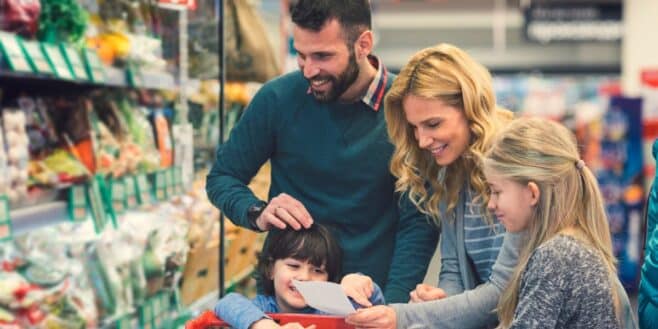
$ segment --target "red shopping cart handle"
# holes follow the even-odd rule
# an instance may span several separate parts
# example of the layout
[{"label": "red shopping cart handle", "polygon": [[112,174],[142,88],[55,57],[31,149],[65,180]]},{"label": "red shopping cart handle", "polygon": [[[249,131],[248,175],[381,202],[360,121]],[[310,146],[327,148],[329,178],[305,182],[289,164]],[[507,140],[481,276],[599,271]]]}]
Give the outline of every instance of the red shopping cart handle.
[{"label": "red shopping cart handle", "polygon": [[[315,325],[317,329],[353,329],[353,327],[344,322],[344,317],[321,315],[298,314],[286,313],[268,313],[266,314],[279,324],[298,323],[305,327]],[[187,322],[184,329],[205,329],[229,327],[231,326],[219,318],[211,311],[206,311],[198,317]]]}]

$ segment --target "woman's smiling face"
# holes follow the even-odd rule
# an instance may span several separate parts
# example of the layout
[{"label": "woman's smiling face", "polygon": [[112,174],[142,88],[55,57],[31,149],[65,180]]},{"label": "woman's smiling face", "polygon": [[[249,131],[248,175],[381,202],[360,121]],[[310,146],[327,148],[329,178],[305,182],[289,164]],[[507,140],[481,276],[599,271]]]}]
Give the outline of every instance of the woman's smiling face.
[{"label": "woman's smiling face", "polygon": [[470,132],[467,120],[462,110],[454,106],[451,106],[438,99],[420,97],[413,95],[408,95],[403,98],[402,104],[407,122],[411,125],[416,139],[418,143],[419,148],[429,151],[435,159],[436,163],[442,166],[448,166],[459,158],[468,149],[470,138]]}]

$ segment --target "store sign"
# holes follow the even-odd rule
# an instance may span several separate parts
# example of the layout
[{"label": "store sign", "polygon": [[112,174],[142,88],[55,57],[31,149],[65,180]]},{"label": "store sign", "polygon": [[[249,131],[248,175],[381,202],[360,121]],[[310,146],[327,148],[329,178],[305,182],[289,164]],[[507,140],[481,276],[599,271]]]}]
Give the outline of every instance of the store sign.
[{"label": "store sign", "polygon": [[524,30],[527,39],[543,43],[562,41],[620,41],[623,34],[622,3],[589,3],[581,1],[580,2],[558,3],[532,3],[523,10],[525,19]]},{"label": "store sign", "polygon": [[183,6],[187,7],[190,10],[195,10],[197,5],[196,0],[159,0],[159,3]]}]

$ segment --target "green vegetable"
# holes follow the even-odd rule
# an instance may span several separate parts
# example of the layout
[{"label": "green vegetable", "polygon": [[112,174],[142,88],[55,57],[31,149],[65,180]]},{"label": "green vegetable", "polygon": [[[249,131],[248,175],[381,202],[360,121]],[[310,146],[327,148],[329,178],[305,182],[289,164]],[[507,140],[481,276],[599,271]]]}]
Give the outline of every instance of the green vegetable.
[{"label": "green vegetable", "polygon": [[83,39],[88,22],[88,13],[80,6],[76,0],[41,0],[41,12],[39,20],[39,27],[37,35],[40,41],[55,43],[63,42],[68,43],[78,44],[78,46],[82,46]]}]

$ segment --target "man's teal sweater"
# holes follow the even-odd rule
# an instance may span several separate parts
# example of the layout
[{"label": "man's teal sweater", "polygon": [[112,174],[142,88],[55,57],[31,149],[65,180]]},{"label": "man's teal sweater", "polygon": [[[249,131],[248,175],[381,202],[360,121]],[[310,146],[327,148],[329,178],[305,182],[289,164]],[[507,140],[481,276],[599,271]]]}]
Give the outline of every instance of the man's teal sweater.
[{"label": "man's teal sweater", "polygon": [[[308,91],[309,84],[297,70],[271,81],[259,90],[232,131],[227,142],[218,148],[216,160],[207,178],[207,193],[212,203],[237,225],[248,227],[247,209],[259,201],[246,186],[261,166],[269,159],[272,169],[269,198],[286,193],[298,200],[305,206],[315,221],[329,227],[336,235],[344,251],[343,273],[361,272],[372,277],[384,290],[387,302],[405,302],[409,300],[408,294],[423,278],[438,238],[438,230],[415,207],[406,197],[394,192],[395,179],[389,171],[389,162],[394,148],[387,136],[383,105],[377,112],[361,101],[351,104],[318,102]],[[388,90],[394,77],[389,75],[386,88]]]}]

